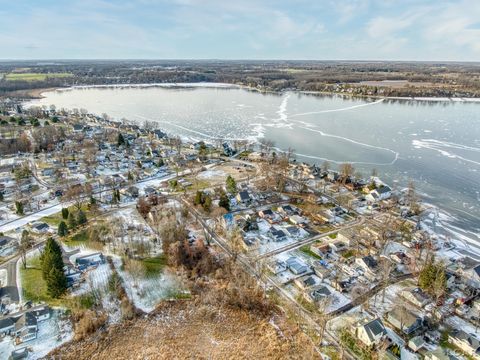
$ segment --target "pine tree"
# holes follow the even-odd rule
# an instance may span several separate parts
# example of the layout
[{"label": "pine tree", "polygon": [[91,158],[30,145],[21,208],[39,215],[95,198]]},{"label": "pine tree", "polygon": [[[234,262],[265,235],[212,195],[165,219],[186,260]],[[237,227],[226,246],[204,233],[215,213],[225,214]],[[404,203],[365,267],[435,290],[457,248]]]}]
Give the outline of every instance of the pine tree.
[{"label": "pine tree", "polygon": [[230,175],[229,175],[226,180],[226,187],[227,191],[231,194],[236,194],[237,190],[237,187],[235,179]]},{"label": "pine tree", "polygon": [[205,195],[203,203],[203,208],[206,212],[210,212],[212,204],[212,200],[210,196],[211,195]]},{"label": "pine tree", "polygon": [[65,274],[62,269],[55,268],[51,268],[47,276],[46,280],[47,286],[47,290],[50,296],[54,298],[57,298],[64,294],[67,288],[67,280]]},{"label": "pine tree", "polygon": [[122,134],[120,132],[118,135],[117,141],[117,145],[120,146],[125,144],[125,140]]},{"label": "pine tree", "polygon": [[220,193],[219,206],[222,207],[228,211],[230,211],[230,201],[226,193],[222,191],[221,195]]},{"label": "pine tree", "polygon": [[66,220],[68,219],[69,211],[69,209],[67,208],[62,208],[61,212],[62,214],[62,218]]},{"label": "pine tree", "polygon": [[16,210],[16,214],[19,215],[24,215],[24,210],[23,203],[19,201],[16,201],[15,204]]},{"label": "pine tree", "polygon": [[194,203],[195,205],[199,205],[203,203],[203,193],[201,191],[197,191],[195,196]]},{"label": "pine tree", "polygon": [[52,268],[56,268],[63,271],[63,265],[64,267],[62,256],[62,250],[58,244],[53,238],[49,238],[47,241],[44,249],[41,256],[41,263],[43,278],[46,280],[49,273]]},{"label": "pine tree", "polygon": [[79,210],[77,214],[77,221],[78,225],[83,225],[87,223],[87,218],[85,213],[81,210]]},{"label": "pine tree", "polygon": [[72,230],[76,228],[77,224],[77,222],[75,217],[73,213],[69,213],[68,218],[68,228]]},{"label": "pine tree", "polygon": [[65,222],[63,221],[61,221],[58,226],[58,235],[62,237],[65,237],[68,233],[68,228]]}]

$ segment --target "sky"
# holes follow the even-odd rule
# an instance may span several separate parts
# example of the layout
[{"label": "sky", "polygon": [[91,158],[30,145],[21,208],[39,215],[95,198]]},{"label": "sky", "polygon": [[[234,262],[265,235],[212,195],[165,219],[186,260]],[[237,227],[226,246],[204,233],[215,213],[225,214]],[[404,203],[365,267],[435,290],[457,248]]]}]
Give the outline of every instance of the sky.
[{"label": "sky", "polygon": [[0,0],[0,59],[288,59],[311,60],[379,60],[480,61],[480,0],[243,0],[14,0]]}]

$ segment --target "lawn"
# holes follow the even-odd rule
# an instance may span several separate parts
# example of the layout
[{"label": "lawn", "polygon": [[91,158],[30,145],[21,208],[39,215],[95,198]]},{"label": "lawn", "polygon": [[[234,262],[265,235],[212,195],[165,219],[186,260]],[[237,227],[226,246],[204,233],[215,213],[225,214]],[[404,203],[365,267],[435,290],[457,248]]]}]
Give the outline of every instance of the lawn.
[{"label": "lawn", "polygon": [[93,307],[94,299],[92,294],[88,293],[73,297],[67,294],[60,298],[52,298],[47,292],[47,287],[42,275],[40,256],[36,256],[27,260],[27,269],[24,269],[21,265],[20,274],[24,299],[34,302],[44,302],[51,306],[63,307],[71,309],[77,308],[87,309]]},{"label": "lawn", "polygon": [[47,77],[52,78],[62,78],[69,77],[73,76],[73,74],[67,73],[9,73],[4,76],[5,80],[14,81],[42,81],[46,79]]},{"label": "lawn", "polygon": [[[61,221],[65,221],[67,224],[67,220],[62,218],[62,214],[61,211],[60,211],[56,213],[42,218],[39,220],[45,222],[56,229]],[[92,216],[87,204],[83,204],[81,207],[82,211],[86,214],[88,220],[90,220],[91,216]],[[69,212],[73,212],[75,215],[77,212],[77,208],[73,205],[68,208]]]},{"label": "lawn", "polygon": [[83,229],[73,235],[66,237],[64,241],[66,245],[71,246],[76,246],[84,244],[89,240],[88,232],[87,229]]},{"label": "lawn", "polygon": [[305,245],[300,248],[300,249],[303,253],[314,258],[321,260],[322,258],[318,255],[312,251],[310,249],[310,245]]},{"label": "lawn", "polygon": [[25,300],[30,300],[34,302],[45,302],[52,306],[58,306],[63,305],[63,299],[53,299],[47,292],[47,287],[42,275],[40,257],[36,256],[37,257],[30,258],[27,262],[27,269],[25,269],[21,266],[20,274],[23,293]]},{"label": "lawn", "polygon": [[157,257],[147,258],[142,260],[142,262],[145,268],[146,276],[155,275],[159,274],[167,264],[167,260],[165,256],[161,255]]}]

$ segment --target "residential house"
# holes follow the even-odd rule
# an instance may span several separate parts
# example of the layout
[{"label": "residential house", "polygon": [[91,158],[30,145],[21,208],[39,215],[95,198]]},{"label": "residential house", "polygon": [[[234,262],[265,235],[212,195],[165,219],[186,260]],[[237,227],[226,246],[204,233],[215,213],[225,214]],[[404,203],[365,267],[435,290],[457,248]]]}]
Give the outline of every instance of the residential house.
[{"label": "residential house", "polygon": [[326,257],[329,252],[331,252],[331,250],[328,244],[325,244],[320,242],[316,242],[310,245],[310,250],[315,254],[323,258]]},{"label": "residential house", "polygon": [[364,257],[355,259],[355,263],[359,265],[365,272],[366,275],[370,277],[375,277],[378,267],[378,262],[370,255]]},{"label": "residential house", "polygon": [[380,319],[377,318],[362,324],[356,326],[355,333],[358,339],[367,346],[372,346],[377,345],[386,337],[387,333],[384,325]]},{"label": "residential house", "polygon": [[283,272],[287,270],[287,265],[282,261],[277,261],[271,262],[268,264],[267,265],[268,269],[275,275],[276,275]]},{"label": "residential house", "polygon": [[300,235],[300,229],[298,227],[294,226],[289,226],[284,230],[292,237],[296,237]]},{"label": "residential house", "polygon": [[404,307],[396,306],[390,311],[385,314],[385,319],[397,329],[402,331],[407,335],[411,334],[422,326],[422,319],[420,318]]},{"label": "residential house", "polygon": [[274,239],[273,240],[277,242],[282,241],[286,239],[286,235],[284,231],[280,227],[274,226],[272,226],[269,231],[270,236]]},{"label": "residential house", "polygon": [[248,204],[252,199],[248,191],[241,191],[237,194],[236,199],[239,203]]},{"label": "residential house", "polygon": [[457,329],[450,334],[449,335],[449,341],[467,354],[477,359],[480,359],[480,342],[478,338],[473,334],[469,334],[463,330]]},{"label": "residential house", "polygon": [[43,234],[49,231],[49,225],[43,222],[36,222],[31,225],[31,227],[33,232],[39,234]]},{"label": "residential house", "polygon": [[306,290],[318,285],[322,281],[315,275],[304,275],[306,276],[299,277],[294,280],[295,285],[300,289],[302,290]]},{"label": "residential house", "polygon": [[139,189],[135,186],[131,186],[124,190],[124,194],[128,196],[133,198],[137,198],[139,195]]},{"label": "residential house", "polygon": [[307,220],[305,218],[298,215],[293,215],[289,217],[290,222],[294,224],[294,225],[303,226],[307,223]]},{"label": "residential house", "polygon": [[392,191],[390,187],[386,186],[381,186],[371,191],[370,194],[371,195],[378,200],[385,200],[391,197],[392,193]]},{"label": "residential house", "polygon": [[272,209],[266,209],[264,210],[260,210],[258,213],[259,216],[264,219],[269,220],[274,218],[274,213]]},{"label": "residential house", "polygon": [[15,323],[14,334],[19,338],[21,342],[25,342],[31,340],[36,339],[38,327],[37,323],[37,319],[32,312],[25,312],[16,319]]},{"label": "residential house", "polygon": [[299,213],[290,205],[286,205],[278,207],[278,211],[284,215],[285,216],[289,216]]},{"label": "residential house", "polygon": [[0,334],[6,335],[10,334],[15,327],[15,323],[13,319],[9,317],[5,317],[5,318],[0,319]]},{"label": "residential house", "polygon": [[408,347],[415,352],[417,352],[421,350],[424,346],[425,344],[425,340],[423,336],[416,336],[412,338],[411,338],[408,343]]},{"label": "residential house", "polygon": [[315,303],[321,302],[322,300],[327,299],[330,295],[331,297],[331,292],[328,288],[324,286],[320,286],[309,290],[304,293],[304,297],[308,302]]},{"label": "residential house", "polygon": [[85,269],[92,266],[96,266],[104,263],[105,261],[104,257],[102,253],[95,253],[91,254],[75,258],[75,263],[78,269]]},{"label": "residential house", "polygon": [[422,308],[428,304],[431,301],[427,294],[424,292],[419,288],[413,288],[415,289],[410,289],[401,291],[399,295],[414,305],[420,308]]},{"label": "residential house", "polygon": [[50,318],[51,313],[50,312],[50,308],[47,306],[43,306],[45,307],[36,308],[30,311],[35,317],[39,323],[46,320]]},{"label": "residential house", "polygon": [[308,272],[310,269],[307,265],[305,265],[302,261],[295,257],[289,257],[291,258],[287,259],[286,264],[289,269],[293,274],[298,275],[304,274]]}]

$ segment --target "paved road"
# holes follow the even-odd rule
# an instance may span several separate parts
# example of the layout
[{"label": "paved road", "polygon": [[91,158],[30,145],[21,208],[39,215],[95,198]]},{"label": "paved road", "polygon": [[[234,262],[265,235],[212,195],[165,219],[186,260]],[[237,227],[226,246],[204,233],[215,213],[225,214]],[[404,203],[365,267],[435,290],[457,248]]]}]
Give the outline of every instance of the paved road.
[{"label": "paved road", "polygon": [[12,302],[19,302],[19,293],[17,288],[16,279],[16,262],[19,258],[15,258],[15,261],[9,262],[4,266],[0,266],[0,268],[7,270],[7,282],[6,286],[2,287],[0,290],[0,298],[8,296]]},{"label": "paved road", "polygon": [[[19,284],[19,279],[17,279],[17,264],[21,267],[21,261],[19,263],[20,255],[16,255],[4,263],[0,265],[0,269],[7,269],[7,286],[0,289],[0,297],[8,295],[13,302],[17,302],[21,301],[20,293],[21,289],[18,288]],[[46,240],[41,240],[32,247],[28,252],[29,253],[34,251],[42,247]]]}]

